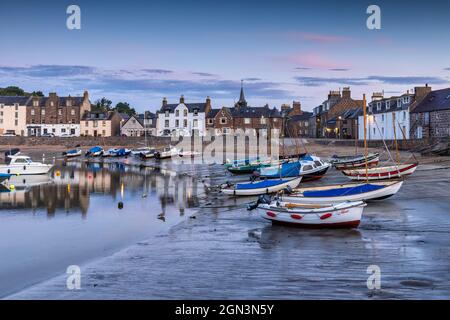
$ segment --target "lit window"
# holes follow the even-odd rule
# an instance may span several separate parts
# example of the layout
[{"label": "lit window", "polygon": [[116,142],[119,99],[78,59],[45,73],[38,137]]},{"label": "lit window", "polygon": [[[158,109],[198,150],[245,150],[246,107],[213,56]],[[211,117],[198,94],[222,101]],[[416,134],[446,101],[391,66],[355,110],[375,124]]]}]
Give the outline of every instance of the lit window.
[{"label": "lit window", "polygon": [[244,121],[245,124],[250,124],[251,120],[250,122],[250,118],[245,118]]}]

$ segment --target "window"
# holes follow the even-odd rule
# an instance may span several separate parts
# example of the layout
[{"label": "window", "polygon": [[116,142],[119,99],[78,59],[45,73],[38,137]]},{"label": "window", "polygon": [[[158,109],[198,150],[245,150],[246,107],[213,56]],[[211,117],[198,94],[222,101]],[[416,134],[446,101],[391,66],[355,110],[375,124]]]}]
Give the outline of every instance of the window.
[{"label": "window", "polygon": [[211,124],[209,125],[213,124],[213,119],[211,118],[208,119],[208,124]]},{"label": "window", "polygon": [[62,109],[58,109],[58,115],[61,116],[62,116]]},{"label": "window", "polygon": [[198,121],[199,120],[195,119],[193,121],[193,127],[197,127],[198,125]]},{"label": "window", "polygon": [[175,114],[178,118],[179,114],[179,110],[176,110]]},{"label": "window", "polygon": [[169,120],[165,120],[165,127],[169,127]]},{"label": "window", "polygon": [[382,127],[382,134],[384,138],[384,127]]},{"label": "window", "polygon": [[31,115],[34,116],[35,114],[35,110],[33,109],[31,109]]},{"label": "window", "polygon": [[187,120],[184,120],[184,126],[186,129],[187,125]]},{"label": "window", "polygon": [[188,112],[187,109],[184,109],[184,116],[187,116]]},{"label": "window", "polygon": [[384,115],[385,114],[382,114],[382,120],[383,122],[385,118]]},{"label": "window", "polygon": [[65,133],[66,131],[65,127],[64,129],[63,127],[61,130],[62,133]]},{"label": "window", "polygon": [[386,109],[390,109],[390,101],[386,101]]},{"label": "window", "polygon": [[403,111],[403,121],[407,120],[406,119],[406,111]]},{"label": "window", "polygon": [[44,116],[45,116],[45,109],[42,109],[41,111],[41,115]]},{"label": "window", "polygon": [[308,127],[309,126],[309,122],[307,121],[305,121],[304,124],[305,127]]},{"label": "window", "polygon": [[102,136],[106,136],[106,131],[104,130],[102,130]]},{"label": "window", "polygon": [[50,101],[50,106],[53,107],[54,106],[54,102],[52,101]]},{"label": "window", "polygon": [[179,122],[178,118],[175,122],[175,126],[178,127],[179,127]]},{"label": "window", "polygon": [[15,112],[15,118],[18,118],[18,112]]},{"label": "window", "polygon": [[375,136],[376,132],[375,128],[373,128],[373,129],[373,133]]},{"label": "window", "polygon": [[250,122],[250,118],[245,118],[244,121],[245,124],[250,124],[251,120]]},{"label": "window", "polygon": [[66,102],[66,106],[68,107],[72,106],[72,101],[71,100],[67,100]]},{"label": "window", "polygon": [[399,107],[400,108],[402,104],[401,101],[401,99],[397,99],[397,107]]},{"label": "window", "polygon": [[75,135],[76,131],[75,133],[75,129],[70,129],[70,133],[71,135]]},{"label": "window", "polygon": [[106,121],[102,121],[102,124],[105,128],[106,125]]},{"label": "window", "polygon": [[409,103],[410,98],[411,97],[407,96],[403,98],[403,103],[407,104],[408,103]]},{"label": "window", "polygon": [[4,108],[4,104],[0,104],[0,108],[3,109]]},{"label": "window", "polygon": [[222,124],[226,124],[227,122],[227,118],[225,117],[221,117],[220,120],[221,125]]},{"label": "window", "polygon": [[0,124],[3,124],[3,119],[0,119]]},{"label": "window", "polygon": [[75,109],[71,109],[71,115],[74,116],[75,114]]},{"label": "window", "polygon": [[14,104],[15,110],[19,110],[18,109],[19,104],[17,103]]},{"label": "window", "polygon": [[198,116],[198,109],[194,109],[193,114],[195,115],[193,116]]},{"label": "window", "polygon": [[40,106],[39,105],[39,101],[38,100],[34,100],[33,102],[33,106],[36,107]]},{"label": "window", "polygon": [[85,121],[85,126],[89,126],[89,122],[87,121]]},{"label": "window", "polygon": [[304,166],[303,167],[303,171],[309,171],[313,169],[314,168],[310,165],[306,165]]},{"label": "window", "polygon": [[169,110],[166,110],[165,112],[165,116],[168,117],[169,117]]},{"label": "window", "polygon": [[88,130],[85,130],[85,135],[88,136]]},{"label": "window", "polygon": [[381,102],[377,102],[377,110],[380,111],[381,109]]}]

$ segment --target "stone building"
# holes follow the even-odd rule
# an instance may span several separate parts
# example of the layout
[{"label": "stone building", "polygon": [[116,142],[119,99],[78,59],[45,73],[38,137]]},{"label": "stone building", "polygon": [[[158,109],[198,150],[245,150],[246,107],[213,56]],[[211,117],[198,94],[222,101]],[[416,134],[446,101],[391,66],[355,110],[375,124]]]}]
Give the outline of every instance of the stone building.
[{"label": "stone building", "polygon": [[446,138],[450,137],[450,88],[432,91],[430,87],[430,92],[426,94],[424,98],[412,108],[410,119],[411,123],[410,132],[411,137],[416,139],[429,138]]},{"label": "stone building", "polygon": [[26,114],[27,133],[31,136],[39,136],[45,134],[52,134],[56,136],[80,136],[80,121],[83,115],[91,110],[91,104],[89,100],[89,96],[86,90],[82,97],[58,97],[56,93],[50,93],[48,97],[42,97],[34,96],[29,99],[27,103]]},{"label": "stone building", "polygon": [[220,108],[222,109],[211,109],[209,113],[207,114],[206,119],[206,126],[207,130],[212,130],[212,134],[218,135],[223,134],[229,134],[233,133],[234,125],[233,117],[232,112],[229,108],[225,107]]},{"label": "stone building", "polygon": [[120,127],[122,119],[118,113],[114,111],[107,112],[86,112],[83,116],[81,120],[81,135],[84,136],[107,137],[120,135]]}]

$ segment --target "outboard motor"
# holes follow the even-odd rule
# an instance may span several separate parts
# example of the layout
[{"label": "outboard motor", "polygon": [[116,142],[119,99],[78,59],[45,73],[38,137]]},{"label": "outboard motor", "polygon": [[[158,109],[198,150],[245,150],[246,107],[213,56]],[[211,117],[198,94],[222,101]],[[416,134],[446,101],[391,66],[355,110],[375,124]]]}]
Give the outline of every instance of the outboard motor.
[{"label": "outboard motor", "polygon": [[291,187],[289,186],[285,186],[287,187],[282,190],[287,194],[292,194],[293,191]]},{"label": "outboard motor", "polygon": [[270,204],[272,199],[271,200],[271,196],[266,194],[267,195],[260,195],[256,201],[247,205],[247,210],[250,211],[256,209],[259,205],[260,204]]}]

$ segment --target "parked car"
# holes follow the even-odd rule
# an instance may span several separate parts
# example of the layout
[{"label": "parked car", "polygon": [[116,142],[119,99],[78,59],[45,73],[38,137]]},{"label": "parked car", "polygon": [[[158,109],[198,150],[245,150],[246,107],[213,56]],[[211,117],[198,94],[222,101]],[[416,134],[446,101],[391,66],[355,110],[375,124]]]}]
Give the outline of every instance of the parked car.
[{"label": "parked car", "polygon": [[44,137],[55,137],[55,134],[53,133],[45,133],[40,136]]},{"label": "parked car", "polygon": [[5,133],[0,136],[4,137],[13,137],[17,136],[13,133]]}]

